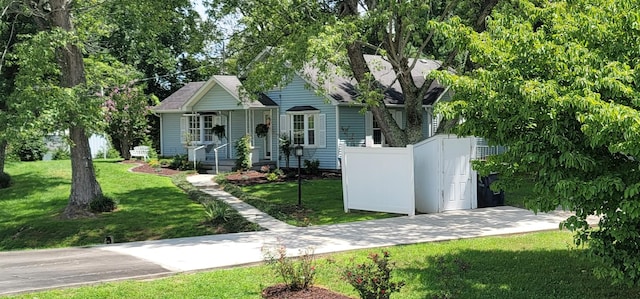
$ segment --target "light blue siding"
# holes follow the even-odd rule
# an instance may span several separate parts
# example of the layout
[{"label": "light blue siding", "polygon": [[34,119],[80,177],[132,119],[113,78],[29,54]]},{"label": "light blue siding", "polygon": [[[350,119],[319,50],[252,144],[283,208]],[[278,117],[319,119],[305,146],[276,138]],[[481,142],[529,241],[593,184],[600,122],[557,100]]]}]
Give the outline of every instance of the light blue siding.
[{"label": "light blue siding", "polygon": [[345,141],[347,146],[365,146],[365,115],[360,112],[361,107],[346,107],[342,106],[339,110],[340,115],[339,120],[339,139]]},{"label": "light blue siding", "polygon": [[[312,106],[320,110],[319,113],[325,115],[326,119],[325,125],[326,135],[326,147],[322,148],[305,148],[302,160],[316,160],[320,161],[320,168],[325,169],[337,169],[337,147],[336,124],[336,108],[324,98],[316,95],[314,91],[309,90],[305,87],[306,83],[300,77],[296,76],[291,83],[284,88],[268,92],[267,95],[277,103],[280,107],[280,115],[286,114],[286,110],[296,106]],[[290,167],[297,167],[297,159],[291,156],[290,163]],[[280,166],[285,167],[285,157],[281,157]],[[279,122],[279,116],[275,117]]]},{"label": "light blue siding", "polygon": [[181,113],[167,113],[162,115],[161,122],[162,120],[162,135],[161,154],[164,156],[173,156],[179,154],[187,154],[186,149],[182,143],[181,144],[182,140],[180,124]]},{"label": "light blue siding", "polygon": [[204,111],[227,110],[231,110],[242,109],[242,105],[238,105],[240,102],[231,95],[219,85],[215,85],[193,106],[192,111]]},{"label": "light blue siding", "polygon": [[231,117],[230,128],[229,145],[231,152],[231,158],[236,158],[236,154],[235,145],[236,141],[246,135],[246,119],[245,110],[235,110],[230,112],[230,119]]}]

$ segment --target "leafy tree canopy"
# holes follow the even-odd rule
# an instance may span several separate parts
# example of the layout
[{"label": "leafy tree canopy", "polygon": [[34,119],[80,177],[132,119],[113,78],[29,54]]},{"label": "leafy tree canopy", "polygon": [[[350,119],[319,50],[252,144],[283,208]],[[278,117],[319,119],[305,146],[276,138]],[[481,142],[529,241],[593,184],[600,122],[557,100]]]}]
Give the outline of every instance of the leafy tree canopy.
[{"label": "leafy tree canopy", "polygon": [[[456,101],[441,106],[440,110],[450,118],[461,118],[465,120],[457,129],[458,134],[482,136],[494,143],[509,146],[508,152],[476,165],[482,173],[499,172],[501,186],[506,190],[523,179],[534,177],[536,196],[525,204],[535,211],[550,211],[560,206],[576,212],[562,226],[575,231],[577,244],[588,241],[590,253],[602,260],[603,264],[596,274],[612,277],[615,281],[638,285],[640,280],[640,141],[640,2],[629,0],[587,0],[561,1],[513,0],[501,2],[487,24],[487,32],[471,35],[468,46],[472,61],[478,68],[464,77],[441,72],[437,77],[454,88]],[[589,215],[600,215],[599,229],[591,229],[585,220]]]},{"label": "leafy tree canopy", "polygon": [[[411,76],[411,71],[414,66],[412,58],[430,58],[442,61],[445,69],[449,66],[458,67],[463,65],[465,56],[458,47],[466,38],[467,32],[456,29],[476,30],[481,31],[484,27],[484,20],[497,1],[468,0],[464,1],[378,1],[332,0],[316,1],[306,0],[267,0],[233,1],[210,0],[211,14],[217,17],[233,14],[239,16],[239,30],[232,40],[230,47],[246,73],[247,80],[242,85],[251,92],[268,90],[278,85],[286,84],[293,74],[307,65],[312,65],[320,71],[319,83],[338,72],[356,78],[361,99],[372,112],[390,144],[400,146],[422,140],[422,101],[431,82],[418,86]],[[367,53],[380,55],[393,66],[404,95],[407,125],[405,130],[399,127],[381,102],[385,89],[376,83],[363,57]]]}]

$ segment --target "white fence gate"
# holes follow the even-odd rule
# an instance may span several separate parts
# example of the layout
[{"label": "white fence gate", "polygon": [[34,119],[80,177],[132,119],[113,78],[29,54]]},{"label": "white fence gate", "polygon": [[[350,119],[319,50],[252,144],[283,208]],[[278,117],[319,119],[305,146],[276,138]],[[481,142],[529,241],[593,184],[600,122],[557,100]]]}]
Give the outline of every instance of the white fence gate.
[{"label": "white fence gate", "polygon": [[396,213],[414,215],[416,211],[423,213],[435,213],[447,210],[470,209],[477,207],[476,191],[477,177],[471,166],[470,161],[475,158],[476,137],[461,138],[453,135],[436,135],[420,143],[402,148],[378,148],[342,147],[342,168],[343,194],[345,211],[352,209]]}]

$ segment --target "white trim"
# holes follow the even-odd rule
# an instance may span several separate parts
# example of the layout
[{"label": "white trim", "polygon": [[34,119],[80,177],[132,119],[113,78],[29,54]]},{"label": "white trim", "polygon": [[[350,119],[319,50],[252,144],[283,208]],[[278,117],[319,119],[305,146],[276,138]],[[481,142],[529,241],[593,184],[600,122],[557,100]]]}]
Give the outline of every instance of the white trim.
[{"label": "white trim", "polygon": [[159,139],[160,137],[159,143],[160,141],[160,156],[164,156],[164,145],[165,147],[163,140],[164,142],[163,133],[163,118],[162,114],[159,115],[160,123],[160,134]]},{"label": "white trim", "polygon": [[286,111],[286,114],[292,115],[315,114],[320,114],[320,110],[304,110],[302,111]]}]

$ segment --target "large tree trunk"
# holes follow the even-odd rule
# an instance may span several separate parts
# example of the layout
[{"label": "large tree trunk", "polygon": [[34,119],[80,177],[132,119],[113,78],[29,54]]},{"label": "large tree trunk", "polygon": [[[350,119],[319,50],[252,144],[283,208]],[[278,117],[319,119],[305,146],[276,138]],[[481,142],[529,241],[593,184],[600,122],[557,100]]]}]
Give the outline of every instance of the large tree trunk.
[{"label": "large tree trunk", "polygon": [[[80,126],[72,126],[69,130],[69,136],[72,142],[71,151],[72,177],[71,193],[69,198],[69,202],[64,212],[64,217],[69,218],[75,218],[93,215],[89,210],[89,205],[92,200],[102,195],[102,191],[97,181],[90,151],[88,139],[84,128]],[[76,45],[72,44],[68,44],[65,48],[58,49],[58,61],[61,72],[61,87],[73,87],[85,82],[84,66],[82,53]],[[53,28],[58,27],[66,31],[73,31],[70,13],[72,1],[64,0],[50,0],[51,10],[51,24]]]},{"label": "large tree trunk", "polygon": [[131,159],[130,152],[130,144],[128,139],[126,138],[121,138],[119,141],[120,146],[119,147],[121,148],[119,148],[121,156],[126,160],[130,160]]}]

